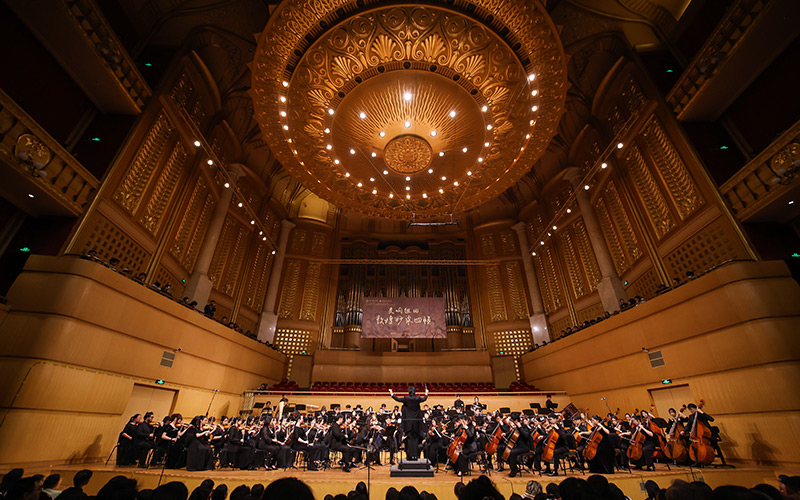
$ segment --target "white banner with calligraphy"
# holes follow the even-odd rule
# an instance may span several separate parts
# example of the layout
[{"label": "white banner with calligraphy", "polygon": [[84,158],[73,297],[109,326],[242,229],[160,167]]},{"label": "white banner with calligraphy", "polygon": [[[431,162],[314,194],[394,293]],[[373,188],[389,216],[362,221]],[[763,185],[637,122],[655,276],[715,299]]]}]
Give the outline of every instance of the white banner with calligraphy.
[{"label": "white banner with calligraphy", "polygon": [[445,298],[411,298],[407,297],[389,298],[375,298],[365,297],[363,301],[362,338],[446,338]]}]

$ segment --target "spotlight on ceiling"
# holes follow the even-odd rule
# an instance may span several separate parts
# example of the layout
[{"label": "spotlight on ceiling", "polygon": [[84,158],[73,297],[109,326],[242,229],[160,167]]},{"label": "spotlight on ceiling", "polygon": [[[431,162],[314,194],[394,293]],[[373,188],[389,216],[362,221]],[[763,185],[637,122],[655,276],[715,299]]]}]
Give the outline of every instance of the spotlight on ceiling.
[{"label": "spotlight on ceiling", "polygon": [[404,124],[405,128],[410,128],[411,124],[411,122],[409,121],[405,121]]},{"label": "spotlight on ceiling", "polygon": [[535,74],[531,74],[528,76],[528,80],[530,81],[532,81],[536,78]]},{"label": "spotlight on ceiling", "polygon": [[625,145],[621,142],[620,141],[617,145],[618,150],[619,149],[622,149],[624,146]]},{"label": "spotlight on ceiling", "polygon": [[224,182],[224,186],[226,189],[230,187],[230,185],[227,181],[225,184]]},{"label": "spotlight on ceiling", "polygon": [[412,180],[411,179],[410,176],[406,176],[405,180],[408,181]]},{"label": "spotlight on ceiling", "polygon": [[462,152],[465,153],[469,150],[468,149],[466,146],[462,148]]},{"label": "spotlight on ceiling", "polygon": [[289,86],[289,82],[287,81],[282,81],[282,83],[283,87],[287,87]]},{"label": "spotlight on ceiling", "polygon": [[387,175],[389,174],[388,170],[384,170],[383,173],[383,175]]},{"label": "spotlight on ceiling", "polygon": [[484,161],[485,160],[481,157],[479,157],[477,161],[480,163]]},{"label": "spotlight on ceiling", "polygon": [[371,158],[372,156],[373,158],[377,156],[377,153],[376,152],[372,152],[371,154]]},{"label": "spotlight on ceiling", "polygon": [[608,164],[607,166],[607,163],[603,162],[601,165],[602,170],[603,169],[607,168]]},{"label": "spotlight on ceiling", "polygon": [[444,151],[440,151],[439,154],[440,157],[442,157],[446,154],[445,153]]},{"label": "spotlight on ceiling", "polygon": [[329,132],[330,134],[330,130],[329,128],[325,128],[324,131],[324,133],[328,134]]},{"label": "spotlight on ceiling", "polygon": [[333,108],[329,108],[328,110],[328,114],[331,115],[333,115],[335,111],[334,110]]},{"label": "spotlight on ceiling", "polygon": [[430,134],[432,137],[436,137],[437,133],[437,131],[436,130],[432,130],[430,133]]},{"label": "spotlight on ceiling", "polygon": [[201,146],[201,142],[197,140],[194,141],[194,145],[195,147],[199,147]]},{"label": "spotlight on ceiling", "polygon": [[355,150],[351,148],[349,151],[351,155],[353,155],[357,152]]},{"label": "spotlight on ceiling", "polygon": [[429,174],[431,174],[435,171],[431,168],[429,168],[428,171]]},{"label": "spotlight on ceiling", "polygon": [[487,130],[491,130],[493,129],[493,125],[489,124],[489,126],[488,124],[486,128]]},{"label": "spotlight on ceiling", "polygon": [[536,95],[537,97],[538,91],[539,90],[533,90],[531,93],[531,95],[535,97]]},{"label": "spotlight on ceiling", "polygon": [[488,106],[484,105],[483,107],[482,105],[481,111],[484,112],[488,111]]},{"label": "spotlight on ceiling", "polygon": [[208,165],[210,166],[214,164],[214,163],[212,159],[208,159],[207,162]]},{"label": "spotlight on ceiling", "polygon": [[366,119],[367,116],[365,112],[364,113],[363,111],[359,113],[359,118],[363,120]]},{"label": "spotlight on ceiling", "polygon": [[411,93],[409,92],[405,92],[403,95],[403,99],[406,101],[410,101],[412,98],[413,97]]},{"label": "spotlight on ceiling", "polygon": [[286,97],[284,96],[280,96],[279,98],[280,102],[285,103],[286,101]]},{"label": "spotlight on ceiling", "polygon": [[472,175],[472,171],[467,171],[467,176],[471,176]]},{"label": "spotlight on ceiling", "polygon": [[456,116],[456,112],[455,110],[451,110],[449,114],[450,117],[453,118]]},{"label": "spotlight on ceiling", "polygon": [[385,138],[386,133],[384,131],[380,131],[382,132],[379,132],[379,136],[383,138],[384,136]]}]

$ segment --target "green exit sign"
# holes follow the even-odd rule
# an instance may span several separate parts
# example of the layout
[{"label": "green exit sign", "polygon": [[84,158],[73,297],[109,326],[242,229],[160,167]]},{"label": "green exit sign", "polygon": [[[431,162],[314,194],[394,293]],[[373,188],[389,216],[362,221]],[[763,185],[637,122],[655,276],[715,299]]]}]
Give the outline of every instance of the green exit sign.
[{"label": "green exit sign", "polygon": [[670,379],[664,379],[660,382],[664,385],[667,385],[672,384],[672,380]]}]

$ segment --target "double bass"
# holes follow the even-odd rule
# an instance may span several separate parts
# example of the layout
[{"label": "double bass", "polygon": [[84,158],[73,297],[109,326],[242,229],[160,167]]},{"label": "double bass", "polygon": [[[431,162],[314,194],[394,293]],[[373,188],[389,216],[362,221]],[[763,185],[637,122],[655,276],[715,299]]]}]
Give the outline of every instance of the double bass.
[{"label": "double bass", "polygon": [[[711,464],[715,458],[715,452],[711,444],[711,440],[712,434],[710,429],[703,423],[699,419],[699,413],[695,413],[691,429],[689,435],[689,458],[695,462],[705,465]],[[701,400],[698,410],[702,408],[705,402]]]},{"label": "double bass", "polygon": [[683,425],[679,423],[678,414],[666,436],[666,444],[663,450],[666,457],[676,462],[684,462],[688,456],[688,450],[684,445],[680,436],[683,429]]}]

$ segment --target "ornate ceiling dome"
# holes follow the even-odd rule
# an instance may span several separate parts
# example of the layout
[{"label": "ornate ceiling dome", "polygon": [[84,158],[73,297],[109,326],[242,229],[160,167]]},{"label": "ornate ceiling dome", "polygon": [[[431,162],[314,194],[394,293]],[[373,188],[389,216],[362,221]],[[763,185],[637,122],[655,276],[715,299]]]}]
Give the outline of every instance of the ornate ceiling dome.
[{"label": "ornate ceiling dome", "polygon": [[353,1],[284,0],[260,37],[253,68],[252,94],[257,119],[270,147],[287,170],[312,192],[341,207],[374,216],[405,219],[442,217],[467,210],[498,196],[529,170],[552,138],[563,110],[566,91],[565,58],[555,28],[543,8],[536,1],[452,0],[407,5],[365,0]]}]

